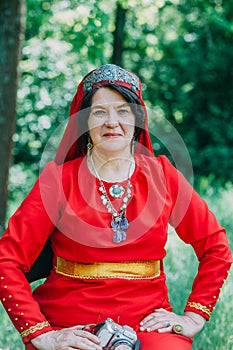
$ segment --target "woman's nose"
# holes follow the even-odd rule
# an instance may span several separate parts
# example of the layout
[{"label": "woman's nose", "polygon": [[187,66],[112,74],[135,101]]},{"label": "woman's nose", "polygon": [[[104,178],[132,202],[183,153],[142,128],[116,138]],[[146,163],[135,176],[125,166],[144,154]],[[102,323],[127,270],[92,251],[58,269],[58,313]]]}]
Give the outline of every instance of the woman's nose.
[{"label": "woman's nose", "polygon": [[118,115],[116,111],[114,109],[110,109],[106,118],[105,125],[108,127],[116,127],[118,125],[119,121]]}]

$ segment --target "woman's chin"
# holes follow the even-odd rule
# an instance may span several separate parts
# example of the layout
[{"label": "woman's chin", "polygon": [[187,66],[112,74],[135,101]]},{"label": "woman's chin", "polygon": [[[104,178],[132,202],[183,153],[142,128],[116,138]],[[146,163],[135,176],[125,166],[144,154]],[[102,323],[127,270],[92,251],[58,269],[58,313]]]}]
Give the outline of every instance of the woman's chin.
[{"label": "woman's chin", "polygon": [[117,140],[109,139],[100,144],[95,147],[96,151],[98,151],[104,154],[121,154],[127,152],[127,153],[130,152],[130,145],[128,141],[127,142],[123,140]]},{"label": "woman's chin", "polygon": [[115,154],[119,156],[119,155],[123,154],[130,153],[130,147],[128,144],[122,143],[122,144],[111,142],[107,142],[103,145],[99,146],[95,148],[97,152],[101,152],[103,154],[107,155],[111,154]]}]

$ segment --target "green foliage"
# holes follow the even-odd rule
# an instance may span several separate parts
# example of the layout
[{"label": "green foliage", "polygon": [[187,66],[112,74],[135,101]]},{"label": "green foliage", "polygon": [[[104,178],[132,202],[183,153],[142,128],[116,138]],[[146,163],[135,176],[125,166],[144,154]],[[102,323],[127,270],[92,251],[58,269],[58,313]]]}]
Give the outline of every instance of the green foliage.
[{"label": "green foliage", "polygon": [[[209,176],[212,172],[215,177],[224,181],[232,181],[233,164],[229,160],[231,156],[233,140],[232,109],[233,91],[232,76],[233,72],[231,63],[233,59],[232,36],[233,27],[231,14],[233,9],[233,5],[228,2],[216,1],[160,1],[147,3],[136,17],[136,7],[128,12],[127,37],[125,56],[125,66],[129,66],[141,76],[144,83],[144,95],[152,106],[157,106],[165,117],[174,125],[183,138],[190,152],[196,176]],[[162,144],[157,153],[167,153]],[[153,125],[156,129],[156,118]]]},{"label": "green foliage", "polygon": [[[33,171],[37,171],[41,155],[49,136],[68,116],[70,103],[78,82],[87,71],[106,62],[111,54],[111,31],[114,23],[108,18],[113,10],[112,6],[106,1],[96,6],[95,2],[80,1],[78,8],[76,2],[66,1],[41,2],[28,0],[28,12],[26,38],[23,50],[23,58],[21,64],[22,77],[18,93],[18,107],[17,130],[13,137],[15,145],[13,153],[15,163],[23,163],[31,167]],[[103,48],[103,42],[106,43]]]},{"label": "green foliage", "polygon": [[36,172],[34,173],[31,168],[30,168],[23,163],[19,163],[14,165],[10,168],[9,181],[9,190],[10,196],[9,196],[7,212],[7,217],[9,218],[18,207],[26,196],[34,184],[36,180]]},{"label": "green foliage", "polygon": [[[210,175],[224,183],[233,180],[233,163],[229,161],[233,144],[233,125],[231,121],[233,93],[232,65],[233,57],[232,37],[233,25],[232,18],[233,6],[232,2],[219,0],[195,0],[189,1],[181,0],[161,1],[122,0],[118,2],[127,10],[123,58],[124,66],[138,74],[143,81],[144,97],[148,106],[153,107],[164,117],[168,119],[182,136],[190,152],[196,177]],[[116,0],[111,2],[104,0],[87,2],[83,0],[77,2],[73,0],[37,1],[27,0],[28,11],[26,37],[21,65],[22,76],[18,96],[18,109],[17,130],[13,138],[15,143],[14,152],[15,163],[23,162],[37,172],[41,154],[49,136],[61,122],[67,119],[70,103],[79,81],[90,69],[111,61],[113,46],[113,34],[115,27]],[[154,139],[155,153],[169,153],[162,141]],[[151,125],[155,131],[159,116],[155,113],[151,118]],[[167,130],[166,140],[172,139],[171,133]]]}]

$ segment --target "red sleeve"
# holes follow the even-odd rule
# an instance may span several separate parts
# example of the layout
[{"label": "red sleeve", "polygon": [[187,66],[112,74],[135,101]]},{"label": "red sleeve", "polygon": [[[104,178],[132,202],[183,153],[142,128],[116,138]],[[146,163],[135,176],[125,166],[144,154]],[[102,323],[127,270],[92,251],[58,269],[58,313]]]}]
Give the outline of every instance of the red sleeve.
[{"label": "red sleeve", "polygon": [[46,167],[30,192],[16,212],[11,218],[7,229],[0,241],[0,298],[10,318],[18,331],[20,332],[25,343],[42,333],[46,332],[52,329],[40,310],[38,303],[33,298],[30,286],[25,277],[24,272],[28,271],[42,249],[47,239],[54,229],[55,223],[58,218],[59,212],[59,179],[57,167],[52,161]]},{"label": "red sleeve", "polygon": [[233,261],[225,231],[218,223],[214,215],[209,209],[205,201],[196,193],[192,187],[180,172],[174,167],[171,164],[166,157],[162,156],[158,158],[162,164],[166,179],[169,195],[172,201],[172,209],[170,219],[172,225],[182,240],[187,243],[192,245],[199,261],[199,268],[193,284],[191,293],[186,304],[185,310],[195,312],[203,316],[208,320],[216,304],[222,286],[226,279]]}]

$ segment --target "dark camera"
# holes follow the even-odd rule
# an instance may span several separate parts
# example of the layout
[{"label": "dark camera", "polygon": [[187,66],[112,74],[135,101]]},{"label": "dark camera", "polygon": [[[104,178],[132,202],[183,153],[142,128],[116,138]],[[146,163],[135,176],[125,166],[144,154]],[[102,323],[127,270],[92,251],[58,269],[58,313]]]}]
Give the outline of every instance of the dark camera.
[{"label": "dark camera", "polygon": [[119,348],[123,345],[127,346],[129,349],[138,350],[140,349],[141,345],[136,333],[132,328],[126,325],[122,326],[116,323],[111,319],[107,317],[106,321],[96,325],[94,328],[93,333],[99,337],[100,341],[100,346],[102,346],[104,350],[114,350]]}]

